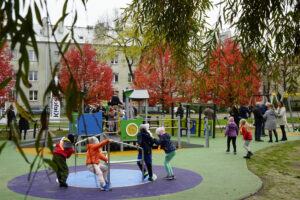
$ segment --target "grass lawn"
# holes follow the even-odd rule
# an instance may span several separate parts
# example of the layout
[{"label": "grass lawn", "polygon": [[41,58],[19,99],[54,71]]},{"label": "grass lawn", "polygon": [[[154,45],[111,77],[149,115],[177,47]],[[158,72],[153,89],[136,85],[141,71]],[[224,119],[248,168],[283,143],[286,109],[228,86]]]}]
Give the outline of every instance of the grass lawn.
[{"label": "grass lawn", "polygon": [[248,161],[248,165],[249,169],[259,176],[263,181],[263,186],[262,190],[255,195],[249,198],[249,200],[258,200],[281,199],[286,199],[290,200],[295,199],[295,200],[300,198],[300,189],[299,185],[300,181],[300,140],[284,143],[278,145],[269,147],[265,149],[255,152],[255,156]]}]

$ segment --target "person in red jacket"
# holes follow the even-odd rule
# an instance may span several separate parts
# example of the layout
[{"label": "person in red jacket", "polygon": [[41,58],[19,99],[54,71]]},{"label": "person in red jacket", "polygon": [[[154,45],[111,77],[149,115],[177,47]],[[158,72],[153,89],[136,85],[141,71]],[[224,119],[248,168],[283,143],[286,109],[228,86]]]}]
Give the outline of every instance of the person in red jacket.
[{"label": "person in red jacket", "polygon": [[70,134],[66,137],[63,137],[60,141],[56,143],[56,148],[54,151],[53,157],[53,161],[56,165],[57,166],[57,170],[56,173],[60,188],[61,187],[68,187],[68,185],[66,182],[67,179],[69,174],[69,169],[66,162],[66,159],[70,157],[74,151],[73,147],[74,139],[74,135]]},{"label": "person in red jacket", "polygon": [[93,136],[88,138],[87,151],[87,156],[86,163],[88,170],[97,175],[97,177],[100,183],[100,189],[106,191],[110,191],[111,189],[108,184],[107,178],[108,168],[106,165],[100,164],[100,159],[105,162],[107,162],[108,158],[104,156],[101,152],[101,148],[106,145],[109,143],[107,142],[112,142],[113,140],[106,139],[100,143],[97,137]]},{"label": "person in red jacket", "polygon": [[250,150],[249,146],[252,139],[252,135],[250,131],[248,131],[249,127],[249,126],[246,120],[244,119],[242,119],[241,122],[241,132],[243,136],[244,141],[244,145],[243,146],[246,150],[247,151],[247,155],[243,157],[249,159],[253,154]]}]

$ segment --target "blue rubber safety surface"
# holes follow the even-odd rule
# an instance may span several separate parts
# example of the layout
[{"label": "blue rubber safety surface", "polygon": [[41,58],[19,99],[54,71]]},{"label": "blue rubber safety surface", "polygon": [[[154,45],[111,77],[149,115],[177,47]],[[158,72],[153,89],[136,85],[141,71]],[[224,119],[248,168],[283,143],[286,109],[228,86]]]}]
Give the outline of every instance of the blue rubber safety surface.
[{"label": "blue rubber safety surface", "polygon": [[[110,172],[110,178],[111,186],[112,188],[133,186],[141,184],[148,183],[148,176],[144,179],[144,183],[142,180],[142,174],[140,170],[118,169],[112,169]],[[99,188],[100,184],[98,179],[96,175],[89,171],[79,171],[81,172],[74,173],[70,173],[68,177],[67,182],[68,185],[73,187],[90,188]],[[153,178],[156,179],[156,175],[154,173]]]},{"label": "blue rubber safety surface", "polygon": [[[202,177],[198,174],[189,170],[178,168],[172,168],[176,178],[175,180],[166,180],[162,178],[166,176],[166,172],[164,166],[159,166],[153,165],[153,172],[157,175],[157,180],[148,183],[131,186],[113,188],[113,191],[102,191],[97,188],[70,187],[66,188],[60,188],[57,182],[55,173],[50,175],[50,171],[48,170],[38,171],[35,176],[34,181],[30,188],[30,183],[28,181],[28,174],[21,175],[9,181],[7,186],[10,190],[24,195],[28,192],[29,196],[54,199],[63,199],[67,200],[72,199],[77,199],[92,200],[101,198],[102,199],[108,199],[112,200],[117,199],[121,199],[138,198],[156,196],[170,194],[190,189],[195,187],[201,183]],[[137,165],[131,164],[117,164],[112,166],[112,170],[116,169],[134,170],[138,169]],[[77,167],[77,172],[83,171],[87,171],[87,167],[83,165]],[[75,167],[69,167],[70,173],[74,172]],[[127,177],[119,177],[119,179],[123,179]]]}]

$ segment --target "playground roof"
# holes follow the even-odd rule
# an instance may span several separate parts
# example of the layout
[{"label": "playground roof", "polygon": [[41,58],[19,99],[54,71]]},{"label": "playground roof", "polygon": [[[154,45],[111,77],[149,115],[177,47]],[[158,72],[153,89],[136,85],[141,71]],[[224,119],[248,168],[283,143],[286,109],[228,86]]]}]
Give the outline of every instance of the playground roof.
[{"label": "playground roof", "polygon": [[133,90],[129,97],[131,99],[136,100],[140,100],[149,99],[149,95],[148,90],[142,89],[137,89]]}]

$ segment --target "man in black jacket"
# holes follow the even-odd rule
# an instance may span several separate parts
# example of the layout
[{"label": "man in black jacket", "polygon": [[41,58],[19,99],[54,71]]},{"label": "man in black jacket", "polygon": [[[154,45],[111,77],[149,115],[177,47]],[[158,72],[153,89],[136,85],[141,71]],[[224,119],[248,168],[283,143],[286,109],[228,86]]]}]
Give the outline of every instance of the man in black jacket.
[{"label": "man in black jacket", "polygon": [[255,121],[255,141],[264,141],[260,139],[261,135],[262,128],[263,122],[263,116],[261,110],[261,104],[259,103],[257,103],[255,107],[253,112]]},{"label": "man in black jacket", "polygon": [[10,106],[7,113],[7,125],[9,128],[9,140],[12,140],[12,136],[11,123],[16,120],[16,118],[13,105],[10,105]]}]

